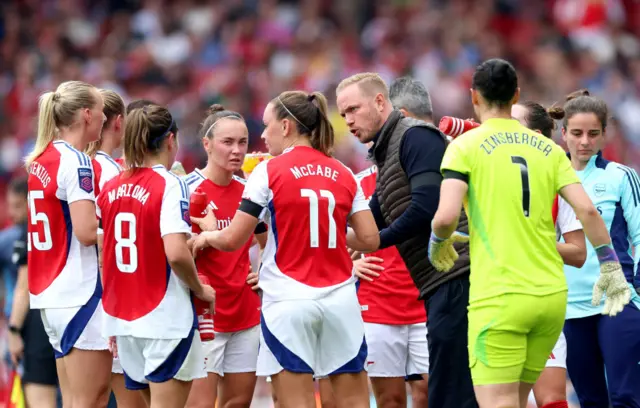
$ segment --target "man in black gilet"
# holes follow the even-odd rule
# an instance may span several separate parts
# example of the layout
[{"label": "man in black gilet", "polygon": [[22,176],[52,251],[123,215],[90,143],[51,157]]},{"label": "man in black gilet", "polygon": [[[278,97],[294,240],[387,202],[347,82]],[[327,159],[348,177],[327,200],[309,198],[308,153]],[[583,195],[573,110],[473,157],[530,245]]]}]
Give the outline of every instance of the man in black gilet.
[{"label": "man in black gilet", "polygon": [[[429,379],[429,406],[441,408],[477,408],[468,365],[467,336],[467,310],[469,291],[469,263],[468,244],[457,248],[460,258],[453,270],[446,274],[439,273],[429,262],[427,254],[432,219],[438,207],[441,177],[440,168],[447,142],[446,138],[432,123],[403,115],[399,108],[409,114],[422,112],[423,119],[432,119],[424,112],[431,110],[407,105],[407,101],[427,96],[423,103],[430,105],[427,92],[422,85],[409,79],[403,79],[394,85],[394,98],[397,110],[393,107],[386,84],[376,73],[361,73],[346,79],[337,87],[337,106],[351,132],[362,143],[374,142],[369,152],[371,159],[379,167],[375,193],[369,202],[380,231],[381,248],[396,245],[409,270],[427,310],[427,321],[430,358]],[[460,225],[461,230],[467,232],[466,217],[462,217]],[[418,92],[412,96],[408,92]]]}]

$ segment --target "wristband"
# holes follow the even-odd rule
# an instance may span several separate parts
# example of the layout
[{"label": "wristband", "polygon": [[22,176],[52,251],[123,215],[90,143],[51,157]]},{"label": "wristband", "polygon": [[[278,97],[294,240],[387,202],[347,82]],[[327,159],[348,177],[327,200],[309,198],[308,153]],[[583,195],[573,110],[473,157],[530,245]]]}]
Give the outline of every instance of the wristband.
[{"label": "wristband", "polygon": [[9,332],[15,334],[19,334],[21,333],[21,329],[16,326],[12,325],[9,325],[8,328]]},{"label": "wristband", "polygon": [[595,248],[595,251],[600,264],[608,262],[620,262],[611,243],[606,245],[602,245]]},{"label": "wristband", "polygon": [[435,241],[436,243],[440,243],[445,241],[449,238],[441,238],[436,235],[433,228],[433,220],[432,220],[430,225],[431,229],[431,240]]}]

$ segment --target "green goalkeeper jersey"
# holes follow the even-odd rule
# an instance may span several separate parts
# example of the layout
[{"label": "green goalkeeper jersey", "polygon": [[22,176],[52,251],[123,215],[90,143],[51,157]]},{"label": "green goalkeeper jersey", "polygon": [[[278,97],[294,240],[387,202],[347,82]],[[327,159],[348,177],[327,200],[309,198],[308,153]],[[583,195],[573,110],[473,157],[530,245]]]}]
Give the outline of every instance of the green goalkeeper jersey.
[{"label": "green goalkeeper jersey", "polygon": [[518,120],[502,119],[489,119],[480,126],[458,137],[447,148],[441,167],[445,178],[452,177],[466,178],[469,188],[464,204],[469,219],[471,272],[470,303],[508,293],[520,293],[543,296],[567,290],[562,260],[556,248],[556,235],[552,213],[553,202],[558,191],[566,185],[580,182],[563,149],[551,140],[519,124]]}]

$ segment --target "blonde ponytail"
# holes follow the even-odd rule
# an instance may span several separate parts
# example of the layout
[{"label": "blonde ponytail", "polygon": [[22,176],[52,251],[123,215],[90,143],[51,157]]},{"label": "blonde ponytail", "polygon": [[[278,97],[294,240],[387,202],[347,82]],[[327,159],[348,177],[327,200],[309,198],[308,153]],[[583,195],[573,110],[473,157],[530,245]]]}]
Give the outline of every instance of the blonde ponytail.
[{"label": "blonde ponytail", "polygon": [[28,170],[31,163],[44,152],[49,144],[54,140],[58,130],[55,121],[54,110],[54,106],[59,96],[54,92],[45,92],[39,99],[39,107],[38,124],[37,137],[33,151],[25,158],[25,163]]},{"label": "blonde ponytail", "polygon": [[55,92],[45,92],[39,99],[38,131],[34,149],[25,159],[25,163],[27,167],[44,152],[49,144],[56,138],[61,127],[67,127],[73,124],[76,119],[76,112],[84,108],[94,108],[100,97],[93,86],[87,83],[79,81],[68,81],[60,84]]},{"label": "blonde ponytail", "polygon": [[[103,126],[103,135],[108,126],[110,126],[118,115],[125,117],[125,105],[121,96],[114,91],[105,89],[98,89],[103,99],[104,105],[103,112],[107,119]],[[98,140],[90,143],[85,150],[85,153],[89,156],[93,158],[102,146],[103,139],[102,137]]]}]

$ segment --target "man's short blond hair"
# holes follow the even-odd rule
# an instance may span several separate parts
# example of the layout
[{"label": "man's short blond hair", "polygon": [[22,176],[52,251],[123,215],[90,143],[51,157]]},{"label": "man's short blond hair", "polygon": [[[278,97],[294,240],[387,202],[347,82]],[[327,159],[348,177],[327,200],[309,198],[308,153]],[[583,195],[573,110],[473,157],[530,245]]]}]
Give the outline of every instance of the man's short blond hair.
[{"label": "man's short blond hair", "polygon": [[388,99],[389,93],[387,85],[378,73],[364,72],[366,73],[361,73],[355,74],[341,81],[337,87],[336,92],[337,93],[341,92],[344,88],[354,84],[358,84],[359,88],[365,93],[372,96],[379,93],[383,95],[385,99]]}]

